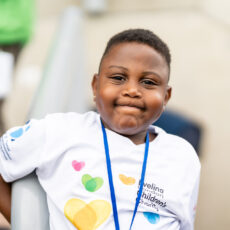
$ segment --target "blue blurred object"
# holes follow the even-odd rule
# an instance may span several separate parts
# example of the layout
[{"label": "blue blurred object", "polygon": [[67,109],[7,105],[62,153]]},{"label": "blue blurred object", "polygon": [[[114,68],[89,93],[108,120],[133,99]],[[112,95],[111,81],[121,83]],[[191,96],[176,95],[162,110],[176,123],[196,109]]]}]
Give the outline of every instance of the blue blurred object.
[{"label": "blue blurred object", "polygon": [[167,132],[181,137],[187,140],[194,148],[199,156],[200,154],[200,146],[202,130],[201,126],[197,123],[193,121],[178,113],[168,110],[167,110],[163,112],[161,116],[154,124],[155,125],[159,127],[164,129]]}]

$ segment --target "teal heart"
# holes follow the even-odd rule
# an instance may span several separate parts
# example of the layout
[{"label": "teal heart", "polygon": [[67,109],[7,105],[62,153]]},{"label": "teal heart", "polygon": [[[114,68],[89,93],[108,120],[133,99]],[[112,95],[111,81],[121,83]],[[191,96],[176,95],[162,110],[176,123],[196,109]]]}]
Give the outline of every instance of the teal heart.
[{"label": "teal heart", "polygon": [[82,176],[82,183],[87,191],[92,192],[94,192],[98,190],[103,184],[103,179],[100,177],[96,177],[94,178],[89,175],[90,174],[86,174]]},{"label": "teal heart", "polygon": [[160,219],[160,218],[159,214],[149,212],[145,212],[143,213],[146,218],[149,222],[149,223],[154,224],[158,223]]}]

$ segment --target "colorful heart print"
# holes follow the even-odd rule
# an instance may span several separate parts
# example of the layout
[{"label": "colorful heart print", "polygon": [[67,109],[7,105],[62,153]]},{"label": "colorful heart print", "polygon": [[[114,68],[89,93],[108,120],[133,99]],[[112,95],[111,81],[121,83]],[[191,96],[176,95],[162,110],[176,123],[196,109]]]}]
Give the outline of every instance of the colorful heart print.
[{"label": "colorful heart print", "polygon": [[160,221],[160,217],[159,214],[149,212],[145,212],[143,213],[145,217],[148,221],[148,222],[152,224],[156,224]]},{"label": "colorful heart print", "polygon": [[73,199],[68,200],[64,208],[64,213],[68,220],[79,230],[93,230],[97,229],[100,225],[106,221],[110,215],[112,209],[110,203],[104,200],[94,200],[87,204],[83,201],[79,199],[75,198],[71,198]]},{"label": "colorful heart print", "polygon": [[119,174],[119,178],[122,182],[123,183],[126,185],[131,185],[135,184],[136,181],[135,178],[131,177],[128,177],[122,174]]},{"label": "colorful heart print", "polygon": [[78,171],[83,170],[81,169],[85,166],[85,162],[79,162],[75,160],[73,162],[72,160],[72,165],[75,170]]},{"label": "colorful heart print", "polygon": [[90,174],[86,174],[82,176],[82,183],[87,191],[91,192],[95,192],[96,191],[102,186],[104,181],[103,180],[101,177],[94,177],[94,178],[89,175]]}]

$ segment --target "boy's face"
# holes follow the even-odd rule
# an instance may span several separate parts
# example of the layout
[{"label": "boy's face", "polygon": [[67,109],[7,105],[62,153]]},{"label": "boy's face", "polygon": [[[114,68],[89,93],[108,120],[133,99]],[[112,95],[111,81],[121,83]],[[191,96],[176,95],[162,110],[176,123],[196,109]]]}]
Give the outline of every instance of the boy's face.
[{"label": "boy's face", "polygon": [[107,55],[103,58],[99,74],[95,74],[92,82],[92,86],[97,109],[101,117],[105,127],[123,135],[128,136],[137,135],[146,132],[147,128],[155,121],[158,119],[162,112],[171,95],[171,87],[168,86],[168,80],[169,70],[165,60],[161,55],[148,45],[136,43],[137,42],[122,43],[112,46]]}]

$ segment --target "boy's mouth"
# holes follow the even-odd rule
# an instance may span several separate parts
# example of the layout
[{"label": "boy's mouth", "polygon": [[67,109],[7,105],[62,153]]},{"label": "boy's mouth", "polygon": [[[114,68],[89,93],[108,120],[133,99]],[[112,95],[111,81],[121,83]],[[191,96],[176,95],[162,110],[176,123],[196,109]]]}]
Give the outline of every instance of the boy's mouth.
[{"label": "boy's mouth", "polygon": [[131,101],[127,102],[124,101],[122,102],[123,101],[119,102],[119,101],[115,103],[115,107],[131,108],[132,110],[132,108],[135,109],[144,110],[144,108],[145,108],[143,104],[139,102],[129,102]]}]

